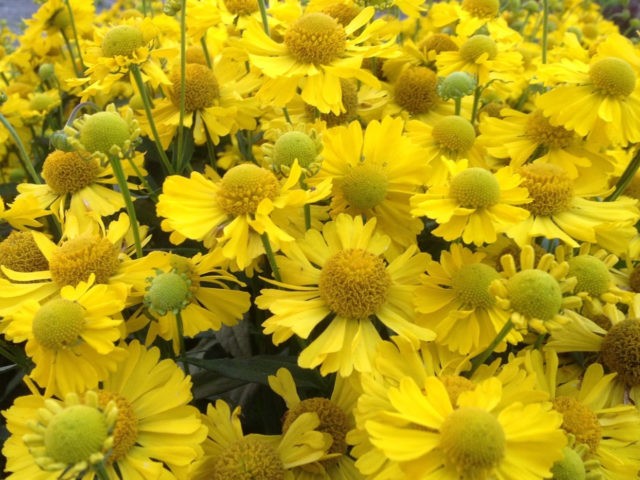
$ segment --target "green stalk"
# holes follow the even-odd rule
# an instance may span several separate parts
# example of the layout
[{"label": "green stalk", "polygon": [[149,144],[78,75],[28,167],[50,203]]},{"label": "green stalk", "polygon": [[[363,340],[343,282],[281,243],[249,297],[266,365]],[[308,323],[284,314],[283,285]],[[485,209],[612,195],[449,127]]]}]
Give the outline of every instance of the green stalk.
[{"label": "green stalk", "polygon": [[142,99],[147,119],[150,125],[156,148],[167,173],[172,174],[175,172],[161,144],[160,139],[153,117],[151,109],[152,107],[146,86],[143,81],[138,65],[132,64],[130,68],[135,80]]},{"label": "green stalk", "polygon": [[625,190],[634,177],[637,171],[640,166],[640,148],[633,158],[629,163],[627,167],[618,181],[614,190],[611,195],[606,198],[605,201],[613,201],[617,199]]},{"label": "green stalk", "polygon": [[113,170],[125,202],[125,206],[130,219],[131,226],[134,238],[136,253],[136,258],[141,258],[143,255],[140,235],[137,218],[131,195],[120,159],[120,158],[115,155],[109,155],[109,160]]},{"label": "green stalk", "polygon": [[2,113],[0,113],[0,123],[6,128],[16,144],[18,151],[18,156],[23,167],[30,177],[33,182],[37,184],[41,184],[43,183],[39,176],[35,170],[30,158],[21,139],[13,127]]},{"label": "green stalk", "polygon": [[267,36],[270,36],[270,34],[268,22],[268,18],[267,16],[265,0],[258,0],[258,3],[260,11],[263,28],[264,31]]},{"label": "green stalk", "polygon": [[280,273],[271,244],[267,233],[265,231],[261,236],[266,255],[272,271],[274,279],[280,282],[281,281],[281,277]]},{"label": "green stalk", "polygon": [[186,0],[181,0],[180,21],[180,72],[181,77],[180,82],[179,109],[179,120],[178,131],[177,148],[176,171],[182,172],[185,162],[183,158],[184,152],[184,128],[183,124],[185,115],[186,93]]},{"label": "green stalk", "polygon": [[486,361],[493,352],[498,345],[503,341],[514,326],[510,319],[508,320],[497,335],[489,346],[482,353],[475,357],[471,360],[472,366],[468,376],[472,376],[475,371]]},{"label": "green stalk", "polygon": [[104,460],[94,465],[94,469],[97,477],[100,480],[109,480],[109,476],[104,464]]},{"label": "green stalk", "polygon": [[67,8],[72,29],[73,36],[78,56],[78,59],[83,72],[87,69],[84,63],[81,51],[78,34],[72,9],[69,0],[64,0]]},{"label": "green stalk", "polygon": [[474,124],[477,116],[480,98],[482,92],[482,88],[479,86],[477,86],[474,92],[474,96],[471,117],[471,123]]},{"label": "green stalk", "polygon": [[78,67],[74,54],[73,49],[66,33],[61,28],[60,32],[63,38],[69,52],[70,58],[71,56],[71,61],[73,68],[76,77],[80,78],[83,76]]}]

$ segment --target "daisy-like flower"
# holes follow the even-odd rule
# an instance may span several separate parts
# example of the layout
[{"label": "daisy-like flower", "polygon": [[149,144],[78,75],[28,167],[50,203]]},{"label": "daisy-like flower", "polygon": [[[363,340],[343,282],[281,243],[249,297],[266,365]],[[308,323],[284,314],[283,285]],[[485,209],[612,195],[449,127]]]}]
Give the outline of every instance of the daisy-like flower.
[{"label": "daisy-like flower", "polygon": [[335,127],[323,133],[323,159],[320,171],[307,182],[312,185],[331,179],[333,186],[331,209],[332,217],[344,213],[377,219],[378,228],[392,237],[395,245],[405,248],[414,243],[416,236],[423,228],[422,222],[410,215],[409,198],[426,183],[427,173],[423,150],[408,139],[403,133],[404,123],[402,119],[385,116],[381,121],[371,121],[364,130],[359,122],[353,122],[346,126]]},{"label": "daisy-like flower", "polygon": [[576,277],[567,277],[570,268],[568,262],[557,262],[553,254],[547,253],[537,260],[532,246],[526,245],[521,250],[517,264],[512,254],[505,254],[499,259],[502,267],[502,278],[492,282],[488,290],[497,297],[497,305],[510,312],[510,319],[517,329],[524,332],[528,329],[541,333],[545,333],[567,322],[565,312],[570,308],[580,307],[581,303],[579,297],[570,295],[573,291],[577,282]]},{"label": "daisy-like flower", "polygon": [[3,199],[0,197],[0,220],[7,223],[12,227],[19,230],[26,230],[30,228],[39,228],[43,224],[37,219],[51,213],[41,207],[39,202],[36,196],[26,194],[16,197],[13,203],[6,205]]},{"label": "daisy-like flower", "polygon": [[283,435],[270,435],[244,434],[240,420],[240,407],[236,408],[232,411],[224,401],[218,400],[214,405],[208,405],[206,415],[202,415],[203,421],[208,428],[208,435],[203,445],[204,457],[192,466],[189,478],[193,480],[207,480],[213,478],[217,480],[236,480],[240,478],[256,478],[294,480],[292,469],[310,464],[324,456],[331,443],[331,435],[316,430],[321,423],[315,413],[304,413],[294,420]]},{"label": "daisy-like flower", "polygon": [[[195,171],[189,178],[178,176],[170,176],[165,179],[157,207],[158,215],[165,218],[162,222],[163,231],[173,231],[170,241],[177,243],[186,238],[203,241],[206,248],[221,246],[224,257],[236,263],[238,269],[244,269],[265,252],[262,240],[266,234],[274,252],[278,251],[282,243],[291,242],[294,238],[283,229],[287,226],[286,216],[301,216],[303,205],[317,201],[329,195],[331,184],[329,179],[318,185],[312,190],[304,190],[297,188],[301,174],[301,169],[297,161],[291,166],[291,174],[280,182],[272,171],[247,163],[234,166],[225,173],[221,180],[215,181]],[[271,216],[282,214],[282,222],[275,223]]]},{"label": "daisy-like flower", "polygon": [[[419,323],[436,331],[438,342],[462,354],[477,354],[487,348],[509,319],[509,314],[497,306],[495,297],[488,291],[491,282],[500,278],[500,274],[491,266],[482,262],[486,254],[473,252],[458,244],[452,244],[449,251],[442,252],[439,262],[430,261],[427,267],[425,276],[421,277],[421,285],[417,288],[415,297],[416,309],[420,314]],[[522,338],[513,331],[505,340],[514,344]],[[498,349],[502,349],[507,345],[503,343]]]},{"label": "daisy-like flower", "polygon": [[353,480],[361,478],[354,464],[354,460],[348,455],[348,446],[346,440],[346,435],[355,425],[353,412],[359,393],[352,378],[336,377],[334,387],[330,398],[320,397],[312,397],[301,400],[297,392],[294,380],[290,372],[284,368],[280,368],[275,375],[269,376],[268,380],[270,388],[283,398],[286,404],[287,410],[283,418],[283,431],[286,432],[300,415],[309,412],[315,412],[320,420],[319,431],[329,434],[332,439],[327,458],[321,459],[312,465],[305,465],[297,478],[308,480]]},{"label": "daisy-like flower", "polygon": [[45,396],[58,395],[96,387],[99,380],[109,371],[115,371],[117,360],[122,358],[123,350],[114,344],[122,337],[123,331],[120,327],[122,323],[121,315],[129,289],[123,284],[113,285],[94,285],[95,276],[91,275],[88,282],[80,282],[76,287],[68,286],[62,288],[59,296],[48,300],[41,305],[35,301],[25,302],[13,313],[4,333],[8,340],[18,343],[26,340],[25,352],[36,365],[29,375],[45,390]]},{"label": "daisy-like flower", "polygon": [[429,17],[437,29],[455,24],[455,31],[458,35],[467,37],[472,35],[485,26],[494,38],[516,40],[520,38],[519,34],[511,28],[500,14],[500,0],[464,0],[460,2],[443,2],[435,4],[429,10]]},{"label": "daisy-like flower", "polygon": [[518,206],[530,202],[526,189],[521,186],[522,178],[509,167],[504,167],[493,173],[489,170],[479,167],[468,167],[468,163],[465,159],[458,162],[443,160],[450,172],[446,183],[431,186],[426,193],[418,193],[411,197],[411,214],[417,217],[424,216],[434,219],[439,225],[432,233],[449,241],[460,239],[464,242],[479,245],[496,241],[498,233],[504,232],[515,225],[519,224],[529,216],[529,212]]},{"label": "daisy-like flower", "polygon": [[497,378],[489,378],[470,390],[460,393],[454,405],[443,380],[433,376],[425,378],[424,384],[417,384],[411,377],[403,377],[398,387],[390,387],[388,394],[390,406],[364,424],[373,444],[392,460],[398,462],[407,479],[435,477],[448,480],[463,478],[485,479],[495,477],[511,480],[535,480],[551,476],[550,470],[554,462],[561,458],[567,439],[560,427],[563,416],[552,410],[550,402],[502,402],[503,386]]},{"label": "daisy-like flower", "polygon": [[[128,480],[185,478],[188,466],[203,453],[201,445],[206,437],[206,429],[196,408],[188,405],[192,398],[190,380],[176,364],[169,359],[161,360],[158,348],[147,350],[134,340],[126,349],[126,358],[120,362],[116,371],[102,379],[100,388],[82,393],[70,392],[63,401],[34,395],[19,398],[11,408],[3,413],[12,436],[4,443],[3,452],[8,459],[7,470],[14,473],[9,477],[13,480],[39,479],[46,480],[77,478],[83,470],[101,468],[104,478]],[[95,478],[93,470],[87,478]]]},{"label": "daisy-like flower", "polygon": [[277,257],[283,281],[277,285],[283,289],[263,289],[256,302],[259,308],[270,310],[274,314],[263,323],[264,334],[273,334],[273,342],[277,345],[296,335],[306,340],[324,319],[331,318],[322,331],[314,332],[314,337],[298,358],[299,365],[305,368],[314,368],[319,365],[322,375],[337,371],[342,376],[349,376],[354,371],[370,371],[375,350],[382,339],[375,326],[381,324],[414,342],[434,340],[435,333],[416,324],[413,298],[418,276],[425,269],[428,255],[417,251],[414,245],[387,263],[383,255],[390,245],[390,238],[375,231],[376,221],[374,217],[365,223],[362,218],[341,214],[335,220],[325,224],[322,231],[310,229],[303,240],[287,245],[283,256]]},{"label": "daisy-like flower", "polygon": [[380,55],[392,45],[392,39],[382,43],[376,43],[384,22],[377,20],[369,23],[375,12],[372,7],[366,7],[344,27],[335,18],[326,13],[318,12],[305,13],[292,23],[284,33],[282,44],[265,34],[259,21],[248,24],[243,36],[243,45],[248,51],[251,64],[257,67],[267,78],[258,92],[258,97],[265,103],[284,106],[293,98],[297,88],[301,88],[301,96],[306,103],[315,107],[322,113],[332,112],[337,115],[344,111],[340,79],[355,79],[377,88],[380,82],[372,73],[362,67],[363,59]]}]

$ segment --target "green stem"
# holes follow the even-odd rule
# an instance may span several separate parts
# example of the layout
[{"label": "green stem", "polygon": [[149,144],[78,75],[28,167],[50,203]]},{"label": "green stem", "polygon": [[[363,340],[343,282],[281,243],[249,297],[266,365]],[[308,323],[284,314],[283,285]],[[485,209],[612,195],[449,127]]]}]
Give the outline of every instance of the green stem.
[{"label": "green stem", "polygon": [[481,86],[477,86],[474,92],[474,96],[471,117],[471,123],[474,124],[476,120],[476,118],[478,111],[479,103],[482,90]]},{"label": "green stem", "polygon": [[127,160],[134,171],[136,175],[141,181],[143,186],[148,193],[152,200],[157,203],[158,197],[154,190],[133,160],[127,156]]},{"label": "green stem", "polygon": [[181,0],[180,21],[180,75],[179,116],[177,148],[176,171],[181,172],[186,162],[183,158],[184,152],[184,126],[183,124],[185,115],[186,93],[186,0]]},{"label": "green stem", "polygon": [[131,228],[133,233],[136,252],[136,257],[140,259],[143,255],[140,235],[137,218],[131,195],[120,159],[120,158],[114,155],[109,155],[109,160],[113,170],[125,202],[125,206],[130,219]]},{"label": "green stem", "polygon": [[94,469],[98,480],[109,480],[109,475],[105,468],[104,461],[101,461],[101,462],[94,465]]},{"label": "green stem", "polygon": [[41,184],[43,183],[39,176],[35,170],[30,158],[21,139],[13,127],[2,113],[0,113],[0,123],[8,130],[18,149],[18,156],[23,167],[30,177],[33,182],[37,184]]},{"label": "green stem", "polygon": [[65,0],[65,2],[68,12],[74,40],[78,56],[78,59],[83,72],[87,69],[84,63],[81,51],[78,34],[72,9],[69,0]]},{"label": "green stem", "polygon": [[461,111],[461,97],[456,97],[454,98],[455,106],[455,110],[454,114],[459,116]]},{"label": "green stem", "polygon": [[475,357],[471,360],[472,366],[468,376],[470,376],[485,362],[494,351],[497,346],[503,341],[514,326],[510,319],[508,320],[494,339],[487,349],[485,349],[482,353]]},{"label": "green stem", "polygon": [[269,238],[266,232],[261,235],[261,237],[266,255],[271,268],[274,279],[280,282],[281,281],[281,277],[280,273],[275,257]]},{"label": "green stem", "polygon": [[615,188],[614,192],[604,200],[607,201],[613,201],[617,199],[625,190],[634,177],[637,171],[640,166],[640,148],[635,155],[629,163],[627,167],[618,181]]},{"label": "green stem", "polygon": [[74,72],[76,76],[76,77],[80,78],[83,76],[78,67],[74,54],[73,49],[67,35],[66,34],[62,28],[60,32],[63,38],[69,52],[70,57]]},{"label": "green stem", "polygon": [[161,144],[160,139],[153,117],[151,109],[152,109],[151,103],[146,86],[143,81],[138,65],[132,64],[130,68],[135,80],[142,99],[146,115],[158,153],[165,168],[167,173],[172,174],[175,172]]},{"label": "green stem", "polygon": [[270,36],[270,34],[268,22],[268,18],[267,16],[265,0],[258,0],[258,3],[260,11],[263,28],[264,31],[267,36]]},{"label": "green stem", "polygon": [[207,64],[208,68],[212,68],[212,63],[210,54],[207,46],[206,39],[207,32],[205,30],[205,33],[201,39],[200,41],[202,48]]},{"label": "green stem", "polygon": [[542,34],[542,63],[545,64],[547,63],[547,58],[548,36],[548,28],[549,0],[543,0],[543,11]]}]

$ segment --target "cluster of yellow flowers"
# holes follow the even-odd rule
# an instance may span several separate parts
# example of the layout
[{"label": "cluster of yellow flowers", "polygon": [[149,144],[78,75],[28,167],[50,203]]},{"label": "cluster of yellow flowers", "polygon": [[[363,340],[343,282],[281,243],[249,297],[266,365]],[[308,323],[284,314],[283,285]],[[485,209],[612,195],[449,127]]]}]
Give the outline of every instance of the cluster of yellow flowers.
[{"label": "cluster of yellow flowers", "polygon": [[286,480],[630,480],[640,476],[640,174],[640,46],[601,15],[598,5],[585,0],[451,0],[431,3],[417,0],[118,0],[102,11],[86,0],[44,0],[19,33],[0,30],[0,170],[3,198],[0,207],[0,350],[2,359],[5,473],[9,480],[99,479]]}]

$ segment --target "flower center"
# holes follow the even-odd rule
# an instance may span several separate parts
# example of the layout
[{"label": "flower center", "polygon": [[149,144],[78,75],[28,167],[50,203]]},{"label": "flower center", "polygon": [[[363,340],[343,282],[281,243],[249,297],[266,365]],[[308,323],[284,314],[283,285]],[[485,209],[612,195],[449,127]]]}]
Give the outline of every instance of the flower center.
[{"label": "flower center", "polygon": [[[209,107],[213,106],[215,102],[219,97],[219,85],[213,71],[205,65],[197,63],[188,63],[186,66],[185,89],[185,111],[189,113]],[[180,98],[181,78],[180,71],[176,69],[171,75],[172,87],[170,94],[171,101],[177,108],[180,104]]]},{"label": "flower center", "polygon": [[640,263],[633,268],[633,269],[630,275],[629,276],[629,283],[632,290],[637,293],[640,293]]},{"label": "flower center", "polygon": [[175,254],[171,254],[170,261],[171,268],[178,273],[186,276],[187,280],[190,285],[191,292],[194,293],[200,288],[200,276],[197,272],[193,262],[188,258]]},{"label": "flower center", "polygon": [[40,307],[33,318],[32,328],[33,334],[38,343],[45,347],[52,350],[58,350],[66,347],[71,346],[77,342],[85,324],[84,308],[75,302],[60,298],[49,301]]},{"label": "flower center", "polygon": [[423,52],[433,51],[439,53],[446,51],[458,51],[458,46],[452,39],[450,35],[442,33],[433,33],[422,40],[417,47]]},{"label": "flower center", "polygon": [[457,375],[445,375],[440,377],[440,379],[447,391],[452,405],[457,406],[457,402],[459,395],[467,391],[471,391],[475,388],[475,384],[470,380],[464,377]]},{"label": "flower center", "polygon": [[117,113],[109,111],[105,111],[85,116],[84,120],[80,128],[79,140],[87,151],[92,152],[100,152],[108,154],[114,145],[123,149],[126,141],[130,139],[131,134],[128,123]]},{"label": "flower center", "polygon": [[343,27],[347,25],[360,13],[361,9],[355,5],[350,3],[334,3],[324,8],[323,12],[332,17],[336,19],[339,24]]},{"label": "flower center", "polygon": [[31,99],[29,105],[30,109],[41,111],[46,111],[49,107],[53,106],[56,102],[55,98],[51,97],[51,96],[44,93],[35,93]]},{"label": "flower center", "polygon": [[280,191],[280,186],[274,174],[270,171],[249,163],[235,166],[227,171],[221,180],[217,198],[220,207],[227,213],[234,216],[253,214],[262,200],[276,198]]},{"label": "flower center", "polygon": [[615,97],[627,97],[634,91],[636,83],[636,75],[630,64],[621,58],[613,57],[607,57],[595,61],[590,67],[589,72],[589,76],[595,88],[603,95]]},{"label": "flower center", "polygon": [[568,130],[561,126],[554,126],[550,124],[548,119],[544,116],[540,110],[537,110],[529,115],[525,129],[525,135],[534,142],[544,147],[556,149],[563,149],[569,147],[572,143],[575,136],[574,132]]},{"label": "flower center", "polygon": [[[32,272],[48,270],[48,262],[38,247],[31,233],[27,232],[12,231],[0,244],[0,264],[12,270],[19,272]],[[0,271],[0,278],[2,274]]]},{"label": "flower center", "polygon": [[61,195],[78,191],[92,184],[100,171],[97,162],[91,158],[86,159],[76,152],[67,152],[56,150],[47,156],[43,164],[42,171],[42,176],[48,185],[54,193]]},{"label": "flower center", "polygon": [[328,64],[343,53],[346,43],[346,34],[344,29],[335,18],[325,13],[319,12],[312,12],[302,16],[292,24],[285,34],[284,42],[293,57],[301,63]]},{"label": "flower center", "polygon": [[515,311],[529,318],[535,318],[543,320],[550,320],[559,312],[562,305],[562,292],[560,286],[555,278],[549,274],[541,270],[533,269],[528,269],[517,273],[507,281],[507,285],[512,307]]},{"label": "flower center", "polygon": [[106,238],[95,237],[91,238],[79,237],[67,241],[54,251],[49,262],[52,279],[58,286],[75,285],[82,281],[87,281],[91,273],[95,274],[95,284],[108,283],[109,279],[119,268],[118,249]]},{"label": "flower center", "polygon": [[124,457],[136,442],[138,431],[138,421],[131,405],[129,401],[120,395],[102,390],[98,392],[98,402],[101,407],[105,407],[110,401],[114,401],[117,408],[117,416],[112,434],[114,441],[112,449],[108,458],[109,462],[114,463]]},{"label": "flower center", "polygon": [[103,444],[108,436],[108,429],[103,412],[94,407],[81,404],[69,406],[58,412],[50,419],[44,434],[44,444],[47,455],[56,461],[69,466],[79,462],[88,461],[91,455],[102,451]]},{"label": "flower center", "polygon": [[608,291],[611,281],[611,276],[607,267],[603,261],[591,255],[581,255],[568,260],[569,268],[568,276],[575,276],[577,279],[576,292],[586,292],[594,296],[599,296]]},{"label": "flower center", "polygon": [[466,40],[460,48],[459,52],[462,59],[468,63],[475,63],[483,54],[487,54],[487,59],[491,60],[497,55],[498,51],[495,41],[490,36],[480,34],[479,35],[475,35]]},{"label": "flower center", "polygon": [[361,210],[367,210],[375,207],[383,201],[386,195],[388,186],[388,180],[383,166],[375,164],[363,163],[359,163],[351,168],[343,178],[341,184],[342,191],[345,198],[351,206]]},{"label": "flower center", "polygon": [[145,43],[142,32],[139,28],[129,25],[120,25],[112,27],[105,35],[102,44],[102,52],[105,57],[115,57],[116,55],[129,56],[137,49],[145,45]]},{"label": "flower center", "polygon": [[164,315],[168,312],[176,313],[182,310],[189,302],[191,297],[190,282],[185,274],[172,271],[159,273],[151,279],[150,284],[144,298],[144,302],[147,307],[160,315]]},{"label": "flower center", "polygon": [[562,168],[553,164],[537,163],[525,165],[519,169],[519,173],[523,178],[522,186],[526,187],[533,201],[522,206],[529,210],[532,214],[542,216],[550,216],[565,210],[569,205],[573,196],[573,182]]},{"label": "flower center", "polygon": [[[283,425],[283,432],[287,431],[291,425],[301,414],[309,412],[314,412],[318,415],[320,422],[317,430],[331,435],[333,441],[328,453],[346,454],[347,448],[346,435],[349,430],[349,426],[347,416],[344,411],[329,399],[318,397],[303,400],[285,414]],[[340,456],[323,462],[330,465],[339,462]]]},{"label": "flower center", "polygon": [[437,77],[433,70],[426,67],[418,66],[413,66],[405,69],[398,77],[395,83],[395,91],[394,96],[397,104],[412,115],[416,115],[426,113],[432,109],[436,104],[438,99],[437,92]]},{"label": "flower center", "polygon": [[47,21],[47,25],[54,26],[62,31],[69,27],[71,22],[67,8],[63,6],[56,10]]},{"label": "flower center", "polygon": [[458,271],[453,274],[451,284],[463,309],[486,309],[494,305],[495,299],[489,292],[489,286],[492,281],[501,277],[496,270],[490,266],[482,263],[475,263],[473,264],[463,265]]},{"label": "flower center", "polygon": [[[345,111],[337,115],[331,112],[319,114],[320,119],[326,122],[327,128],[348,123],[356,119],[358,114],[358,107],[359,105],[357,84],[351,79],[340,79],[342,105]],[[317,109],[311,105],[307,105],[307,117],[314,120],[317,114]]]},{"label": "flower center", "polygon": [[244,16],[249,15],[259,10],[259,6],[257,0],[224,0],[224,4],[227,9],[231,14],[240,16]]},{"label": "flower center", "polygon": [[490,18],[494,17],[498,14],[500,5],[499,0],[463,0],[461,7],[473,16],[479,18]]},{"label": "flower center", "polygon": [[591,448],[591,452],[595,452],[601,440],[601,427],[598,421],[596,414],[588,407],[574,398],[563,396],[558,396],[553,402],[555,409],[563,415],[563,420],[562,427],[565,431],[574,435],[577,443],[583,443]]},{"label": "flower center", "polygon": [[477,479],[487,477],[493,468],[499,465],[505,453],[505,435],[501,425],[495,417],[485,410],[473,407],[463,407],[454,411],[446,418],[441,427],[441,441],[440,446],[444,453],[445,461],[456,468],[461,478]]},{"label": "flower center", "polygon": [[445,116],[433,126],[432,135],[435,142],[449,157],[456,158],[466,153],[473,145],[475,141],[476,135],[475,129],[469,121],[458,115]]},{"label": "flower center", "polygon": [[584,463],[581,457],[576,451],[569,447],[564,447],[563,452],[563,457],[560,461],[555,462],[551,470],[552,474],[552,480],[586,480],[587,475]]},{"label": "flower center", "polygon": [[212,480],[284,480],[286,474],[282,460],[272,446],[256,438],[244,437],[231,445],[214,460],[212,471]]},{"label": "flower center", "polygon": [[307,168],[315,161],[318,155],[318,148],[315,141],[306,133],[299,131],[290,131],[283,134],[276,140],[273,150],[273,163],[275,168],[279,170],[281,166],[290,167],[296,158],[301,168]]},{"label": "flower center", "polygon": [[626,319],[614,325],[608,332],[604,338],[601,347],[601,356],[604,363],[610,370],[617,372],[621,381],[630,386],[640,385],[640,321],[636,319]]},{"label": "flower center", "polygon": [[380,257],[361,249],[351,249],[338,252],[329,259],[322,269],[319,285],[320,295],[332,311],[341,316],[351,319],[362,319],[374,314],[384,304],[391,281],[390,277],[386,270],[384,262]]},{"label": "flower center", "polygon": [[450,184],[450,194],[463,208],[482,208],[489,207],[496,204],[500,199],[500,186],[497,180],[491,172],[485,169],[478,167],[471,167],[459,173],[452,178]]}]

